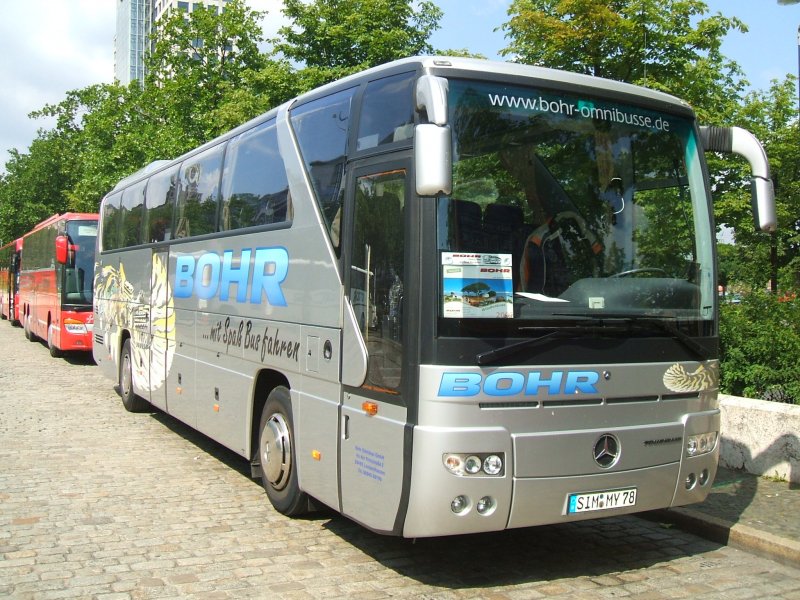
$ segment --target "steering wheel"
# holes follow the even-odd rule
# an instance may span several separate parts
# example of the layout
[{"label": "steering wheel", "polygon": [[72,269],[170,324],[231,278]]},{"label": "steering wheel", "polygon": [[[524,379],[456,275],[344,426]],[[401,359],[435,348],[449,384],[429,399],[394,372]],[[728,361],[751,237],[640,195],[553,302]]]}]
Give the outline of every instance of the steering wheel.
[{"label": "steering wheel", "polygon": [[660,268],[648,267],[642,267],[628,270],[620,272],[610,276],[614,278],[625,277],[632,275],[643,273],[658,274],[667,277],[666,271]]}]

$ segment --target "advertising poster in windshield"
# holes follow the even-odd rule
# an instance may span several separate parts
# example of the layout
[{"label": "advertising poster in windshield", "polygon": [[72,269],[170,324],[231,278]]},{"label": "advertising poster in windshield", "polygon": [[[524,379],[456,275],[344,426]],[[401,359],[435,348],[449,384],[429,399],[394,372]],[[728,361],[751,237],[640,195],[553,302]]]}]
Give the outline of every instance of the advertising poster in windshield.
[{"label": "advertising poster in windshield", "polygon": [[513,318],[513,277],[512,254],[442,252],[443,286],[442,294],[443,304],[443,317],[448,318]]}]

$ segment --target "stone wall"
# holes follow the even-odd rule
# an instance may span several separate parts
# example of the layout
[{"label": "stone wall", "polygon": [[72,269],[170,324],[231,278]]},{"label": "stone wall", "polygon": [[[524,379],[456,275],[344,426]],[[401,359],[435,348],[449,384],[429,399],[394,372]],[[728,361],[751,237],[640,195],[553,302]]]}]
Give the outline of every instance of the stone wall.
[{"label": "stone wall", "polygon": [[720,465],[729,468],[743,470],[754,474],[778,478],[800,484],[800,406],[731,396],[720,394],[721,432]]}]

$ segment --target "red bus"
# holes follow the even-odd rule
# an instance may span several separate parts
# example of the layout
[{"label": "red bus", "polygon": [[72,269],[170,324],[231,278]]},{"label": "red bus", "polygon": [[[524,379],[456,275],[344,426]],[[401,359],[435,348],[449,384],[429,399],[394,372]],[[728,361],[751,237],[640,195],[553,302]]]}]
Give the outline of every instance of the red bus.
[{"label": "red bus", "polygon": [[24,248],[20,273],[19,295],[20,317],[27,338],[31,340],[40,339],[46,340],[52,356],[57,357],[70,350],[91,351],[93,322],[92,295],[95,249],[98,215],[87,213],[67,213],[50,217],[24,236]]},{"label": "red bus", "polygon": [[23,238],[18,238],[0,248],[0,318],[10,320],[14,325],[19,323],[18,297],[20,260],[23,242]]}]

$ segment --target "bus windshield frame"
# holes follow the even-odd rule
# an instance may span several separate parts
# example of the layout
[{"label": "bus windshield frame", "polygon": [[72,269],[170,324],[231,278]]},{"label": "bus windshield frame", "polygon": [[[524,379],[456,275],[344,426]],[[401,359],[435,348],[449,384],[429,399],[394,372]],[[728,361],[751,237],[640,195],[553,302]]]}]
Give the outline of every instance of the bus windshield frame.
[{"label": "bus windshield frame", "polygon": [[98,223],[96,220],[68,220],[66,224],[66,235],[70,249],[67,264],[63,267],[62,294],[62,305],[69,307],[76,306],[92,306],[93,300],[93,280]]},{"label": "bus windshield frame", "polygon": [[436,229],[439,275],[437,294],[439,336],[499,335],[530,335],[530,328],[585,323],[587,319],[660,319],[707,336],[715,334],[715,266],[713,224],[701,146],[693,118],[596,96],[476,80],[450,79],[448,104],[453,144],[453,193],[436,199]]}]

